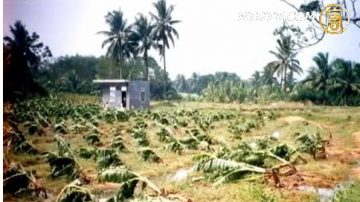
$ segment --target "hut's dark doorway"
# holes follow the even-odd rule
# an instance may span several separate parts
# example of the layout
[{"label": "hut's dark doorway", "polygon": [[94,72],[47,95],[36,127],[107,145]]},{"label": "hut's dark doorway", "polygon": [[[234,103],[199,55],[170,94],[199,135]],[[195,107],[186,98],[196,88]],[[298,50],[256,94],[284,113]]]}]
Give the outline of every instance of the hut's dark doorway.
[{"label": "hut's dark doorway", "polygon": [[122,107],[124,108],[128,107],[126,105],[127,94],[126,91],[122,91],[121,93],[122,101]]}]

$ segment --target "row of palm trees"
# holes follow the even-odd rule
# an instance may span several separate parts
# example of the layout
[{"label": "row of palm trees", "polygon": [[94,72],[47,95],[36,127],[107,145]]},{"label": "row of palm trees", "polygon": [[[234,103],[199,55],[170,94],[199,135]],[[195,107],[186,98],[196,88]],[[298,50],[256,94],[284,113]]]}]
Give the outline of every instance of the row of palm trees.
[{"label": "row of palm trees", "polygon": [[[344,98],[344,103],[349,104],[351,96],[360,94],[360,69],[359,64],[341,59],[337,59],[331,62],[330,63],[328,53],[320,53],[312,59],[315,62],[316,66],[311,68],[307,77],[302,83],[309,85],[314,90],[320,91],[322,94],[322,99],[324,104],[328,100],[327,96],[327,92],[331,91],[339,96]],[[294,50],[295,43],[291,38],[291,36],[280,35],[280,37],[277,41],[276,51],[270,51],[277,59],[267,64],[264,70],[264,73],[271,81],[275,74],[280,78],[280,85],[285,95],[291,90],[288,87],[291,81],[293,82],[294,73],[299,74],[303,73],[299,62],[296,58],[298,52]]]},{"label": "row of palm trees", "polygon": [[316,65],[310,69],[308,75],[302,83],[309,85],[313,89],[322,93],[322,100],[325,105],[329,100],[329,92],[334,96],[338,96],[343,98],[343,103],[348,105],[351,104],[350,98],[354,96],[360,96],[360,63],[356,63],[352,61],[348,61],[343,59],[336,59],[332,61],[329,60],[329,53],[318,53],[313,59]]},{"label": "row of palm trees", "polygon": [[106,39],[102,42],[102,47],[107,46],[107,56],[111,57],[120,67],[120,79],[122,79],[122,66],[126,60],[132,57],[136,57],[141,54],[146,67],[146,77],[149,81],[149,67],[148,62],[149,52],[152,48],[158,50],[163,60],[164,72],[164,95],[166,99],[167,76],[166,69],[166,49],[170,49],[170,41],[173,47],[175,43],[174,38],[180,37],[177,31],[173,26],[181,21],[171,19],[174,8],[173,5],[167,5],[166,0],[159,0],[153,4],[156,11],[155,13],[150,12],[151,19],[140,13],[135,19],[135,22],[130,25],[120,9],[108,13],[105,18],[110,30],[97,32],[106,36]]}]

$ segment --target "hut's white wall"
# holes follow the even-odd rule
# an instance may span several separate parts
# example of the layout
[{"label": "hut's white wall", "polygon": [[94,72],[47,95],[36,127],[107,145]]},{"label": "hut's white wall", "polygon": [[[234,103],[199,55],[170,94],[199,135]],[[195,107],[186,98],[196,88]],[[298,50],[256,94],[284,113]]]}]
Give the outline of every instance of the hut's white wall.
[{"label": "hut's white wall", "polygon": [[[128,109],[132,108],[133,109],[145,109],[150,107],[150,85],[149,81],[131,81],[127,83],[103,83],[101,84],[102,92],[102,103],[110,107],[121,108],[122,106],[122,93],[121,88],[125,86],[126,88],[126,108]],[[115,87],[116,89],[115,94],[115,98],[114,102],[110,102],[110,87]],[[141,100],[141,92],[143,92],[144,97],[144,100]]]},{"label": "hut's white wall", "polygon": [[[122,86],[126,86],[126,84],[121,84],[115,83],[117,84],[103,84],[102,87],[102,103],[110,107],[122,108],[121,89]],[[111,100],[110,97],[110,87],[116,87],[115,94],[114,100]],[[112,101],[114,102],[111,102]]]}]

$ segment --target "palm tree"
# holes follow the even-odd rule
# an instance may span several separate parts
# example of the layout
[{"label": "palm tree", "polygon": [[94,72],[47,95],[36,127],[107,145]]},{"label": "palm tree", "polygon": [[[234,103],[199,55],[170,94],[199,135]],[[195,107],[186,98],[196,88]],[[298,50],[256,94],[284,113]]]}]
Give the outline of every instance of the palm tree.
[{"label": "palm tree", "polygon": [[4,99],[12,99],[21,96],[25,97],[30,93],[40,93],[45,95],[46,91],[37,83],[33,80],[33,73],[37,72],[43,60],[48,57],[52,57],[51,53],[48,47],[44,47],[43,43],[39,42],[39,35],[34,32],[31,35],[27,30],[24,24],[20,21],[16,21],[14,25],[10,27],[10,32],[12,36],[6,36],[3,38],[4,42],[3,46],[5,54],[4,57]]},{"label": "palm tree", "polygon": [[330,84],[331,76],[333,69],[332,70],[333,63],[329,63],[329,54],[327,53],[318,53],[313,59],[314,63],[315,62],[316,66],[311,68],[307,77],[303,82],[308,83],[312,86],[311,87],[319,91],[322,91],[323,97],[323,103],[325,104],[327,99],[326,92],[328,91],[328,87]]},{"label": "palm tree", "polygon": [[261,76],[262,82],[266,85],[268,85],[272,87],[274,83],[275,85],[277,82],[276,78],[273,75],[273,74],[272,70],[268,68],[263,68],[265,69],[261,72]]},{"label": "palm tree", "polygon": [[187,92],[188,88],[186,80],[184,76],[185,75],[181,75],[179,73],[176,77],[176,78],[174,82],[175,86],[177,91],[182,92]]},{"label": "palm tree", "polygon": [[197,73],[193,72],[193,73],[190,79],[190,85],[192,93],[197,93],[198,81],[199,77]]},{"label": "palm tree", "polygon": [[280,81],[281,86],[283,86],[283,89],[286,95],[287,91],[287,78],[288,70],[292,71],[299,74],[302,73],[302,69],[301,69],[299,61],[295,58],[297,54],[294,50],[294,43],[291,39],[291,36],[285,36],[281,35],[280,39],[277,39],[277,45],[278,43],[277,52],[273,51],[270,51],[270,53],[276,56],[277,60],[271,62],[265,67],[270,69],[273,73],[277,73],[277,76],[280,76],[281,80]]},{"label": "palm tree", "polygon": [[62,86],[62,90],[74,93],[82,93],[86,85],[86,81],[81,81],[77,73],[74,69],[72,69],[61,77],[60,80]]},{"label": "palm tree", "polygon": [[154,38],[153,30],[154,26],[150,24],[150,22],[144,15],[140,14],[138,19],[137,17],[135,23],[135,30],[138,38],[139,44],[137,52],[139,53],[143,53],[143,59],[145,64],[146,70],[145,76],[147,80],[151,80],[149,78],[149,72],[148,55],[148,51],[152,48],[158,48],[157,44]]},{"label": "palm tree", "polygon": [[131,57],[131,55],[136,55],[136,51],[137,43],[136,36],[132,30],[132,26],[127,24],[127,20],[123,17],[123,12],[119,9],[118,11],[114,11],[110,12],[106,15],[106,22],[110,27],[110,31],[101,31],[97,33],[102,34],[107,37],[102,44],[102,49],[104,46],[108,46],[107,51],[107,56],[111,57],[116,63],[120,65],[120,79],[124,78],[123,77],[122,72],[122,67],[125,59]]},{"label": "palm tree", "polygon": [[260,75],[260,72],[259,71],[255,71],[252,76],[251,79],[250,79],[254,94],[255,98],[258,98],[258,95],[260,87],[262,84],[262,79]]},{"label": "palm tree", "polygon": [[339,92],[340,96],[345,98],[345,102],[347,106],[351,103],[349,98],[354,95],[359,95],[360,93],[360,81],[357,74],[358,74],[358,68],[360,68],[360,64],[356,64],[355,62],[347,61],[346,61],[342,59],[337,59],[334,63],[335,70],[334,75],[334,82],[333,89],[335,92]]},{"label": "palm tree", "polygon": [[158,0],[157,2],[153,4],[156,9],[157,14],[150,13],[150,14],[155,21],[154,30],[155,36],[157,40],[162,42],[160,51],[163,58],[164,72],[164,83],[165,81],[164,90],[164,96],[166,100],[167,75],[166,68],[166,48],[170,48],[169,43],[169,39],[172,43],[174,47],[174,39],[173,35],[174,35],[178,38],[179,36],[177,30],[173,27],[175,24],[181,22],[177,20],[173,20],[171,15],[174,9],[174,5],[167,6],[166,1],[167,0]]}]

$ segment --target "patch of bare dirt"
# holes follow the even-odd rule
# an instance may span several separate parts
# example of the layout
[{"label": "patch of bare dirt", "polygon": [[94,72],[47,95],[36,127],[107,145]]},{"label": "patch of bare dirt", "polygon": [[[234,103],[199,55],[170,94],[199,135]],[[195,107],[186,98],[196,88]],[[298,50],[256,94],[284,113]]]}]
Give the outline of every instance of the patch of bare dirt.
[{"label": "patch of bare dirt", "polygon": [[360,180],[360,167],[355,167],[357,168],[353,168],[351,171],[350,175],[355,178],[359,180]]},{"label": "patch of bare dirt", "polygon": [[[360,131],[356,131],[358,132],[353,133],[355,143],[357,146],[357,148],[355,149],[358,153],[359,155],[356,159],[359,161],[360,159]],[[355,166],[351,171],[351,176],[356,178],[360,180],[360,166],[359,165]],[[356,163],[359,164],[360,162],[358,162]]]},{"label": "patch of bare dirt", "polygon": [[314,121],[311,121],[299,116],[285,116],[287,117],[283,117],[279,120],[285,121],[288,124],[295,123],[293,122],[298,122],[303,121],[301,122],[306,122],[315,126],[321,129],[323,129],[323,127],[318,123]]},{"label": "patch of bare dirt", "polygon": [[287,116],[280,119],[288,123],[289,124],[300,121],[304,121],[307,120],[303,118],[298,116]]},{"label": "patch of bare dirt", "polygon": [[335,178],[324,175],[319,173],[301,172],[300,173],[300,174],[304,180],[304,184],[309,185],[316,187],[320,187],[327,188],[333,187],[337,182]]},{"label": "patch of bare dirt", "polygon": [[109,191],[118,190],[121,186],[121,184],[117,183],[106,182],[102,182],[104,183],[94,184],[93,188],[96,189],[100,190]]},{"label": "patch of bare dirt", "polygon": [[353,134],[355,141],[356,144],[358,149],[360,149],[360,131],[358,131],[354,133]]},{"label": "patch of bare dirt", "polygon": [[326,148],[327,159],[337,160],[341,162],[342,163],[353,163],[355,160],[360,159],[360,133],[356,134],[355,132],[353,135],[354,136],[354,140],[357,146],[357,148],[352,149],[344,148],[347,146],[345,141],[339,136],[337,136],[330,140],[330,143]]}]

